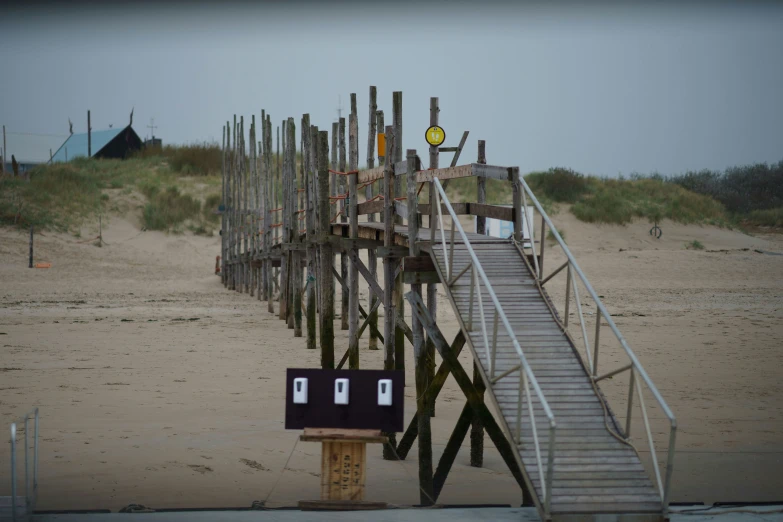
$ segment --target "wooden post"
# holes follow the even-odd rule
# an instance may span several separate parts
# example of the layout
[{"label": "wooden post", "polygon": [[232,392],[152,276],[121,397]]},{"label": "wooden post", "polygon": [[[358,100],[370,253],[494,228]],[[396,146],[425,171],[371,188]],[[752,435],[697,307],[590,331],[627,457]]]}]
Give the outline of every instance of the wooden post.
[{"label": "wooden post", "polygon": [[[339,125],[339,121],[337,121],[332,123],[331,148],[331,157],[330,168],[335,171],[339,170],[338,159],[338,153],[339,149],[338,145]],[[330,179],[330,196],[333,197],[337,195],[338,191],[338,186],[337,175],[331,172]],[[336,300],[335,290],[336,286],[334,283],[332,286],[332,294],[328,297],[334,301]],[[335,216],[339,209],[339,205],[335,199],[334,204],[334,210]],[[336,254],[333,248],[332,250],[333,254],[332,261],[332,266],[334,266],[336,262]],[[331,223],[332,216],[331,205],[329,221]],[[333,273],[330,277],[334,277]]]},{"label": "wooden post", "polygon": [[223,126],[222,141],[221,167],[222,183],[221,202],[222,206],[221,219],[221,281],[225,287],[226,281],[226,256],[227,214],[228,207],[226,193],[227,186],[226,167],[226,136],[227,126]]},{"label": "wooden post", "polygon": [[88,142],[88,158],[92,158],[91,149],[91,121],[90,110],[88,110],[87,118]]},{"label": "wooden post", "polygon": [[[425,349],[426,353],[427,374],[430,381],[434,378],[435,372],[435,347],[428,335]],[[430,282],[427,286],[427,306],[430,314],[437,322],[437,285]],[[439,119],[439,99],[436,97],[431,97],[430,102],[430,126],[438,125]],[[439,151],[437,146],[429,146],[429,168],[434,169],[439,168]],[[433,183],[431,190],[430,204],[435,208],[434,194],[432,194],[435,188]],[[435,400],[430,405],[430,414],[435,417]],[[431,218],[430,226],[434,231]],[[430,244],[434,245],[434,241]]]},{"label": "wooden post", "polygon": [[271,211],[274,207],[274,194],[275,190],[274,181],[274,171],[272,167],[272,135],[271,116],[267,113],[267,189],[265,197],[266,202],[265,219],[265,238],[267,285],[268,289],[267,300],[267,306],[268,312],[274,314],[274,292],[275,286],[274,273],[271,256],[272,249],[273,227],[275,213]]},{"label": "wooden post", "polygon": [[[430,423],[430,405],[427,399],[427,392],[432,379],[429,374],[427,355],[424,344],[423,326],[416,316],[412,313],[411,323],[414,356],[417,405],[419,462],[420,501],[422,505],[431,505],[434,501],[431,428]],[[409,255],[414,257],[419,255],[418,236],[418,200],[415,167],[416,149],[407,149],[407,190],[409,249]],[[422,284],[411,284],[411,291],[421,297]]]},{"label": "wooden post", "polygon": [[238,131],[236,114],[233,115],[233,137],[231,159],[232,193],[232,213],[231,252],[232,265],[231,274],[232,275],[230,288],[236,291],[237,287],[238,269],[238,252],[237,248],[240,223],[238,190],[239,184],[237,157],[237,145]]},{"label": "wooden post", "polygon": [[[348,319],[349,333],[349,369],[359,369],[359,339],[358,335],[359,321],[359,277],[358,268],[355,263],[350,263],[348,284],[349,288],[349,315]],[[352,104],[352,111],[349,117],[349,171],[353,172],[358,170],[359,153],[358,142],[358,117],[355,104],[355,94],[351,94]],[[354,240],[358,240],[358,221],[357,206],[358,202],[357,181],[357,174],[351,174],[348,178],[349,185],[348,190],[348,210],[350,226],[350,237]],[[358,257],[359,251],[355,243],[351,247],[350,255]],[[346,253],[344,250],[343,257]]]},{"label": "wooden post", "polygon": [[34,243],[33,245],[34,235],[34,230],[33,225],[30,225],[29,246],[29,268],[33,268],[33,257],[34,257],[33,253]]},{"label": "wooden post", "polygon": [[259,198],[259,233],[258,237],[259,241],[259,246],[258,250],[261,255],[261,289],[257,299],[265,301],[269,299],[269,281],[267,280],[266,265],[269,260],[266,245],[266,235],[267,223],[269,220],[269,208],[267,205],[267,178],[269,175],[267,168],[266,158],[268,153],[266,138],[266,111],[261,108],[261,141],[258,148],[261,152],[259,188],[261,192]]},{"label": "wooden post", "polygon": [[249,135],[250,154],[248,159],[250,167],[249,181],[247,191],[249,200],[248,209],[248,230],[246,235],[249,245],[247,269],[249,275],[248,279],[249,293],[251,297],[255,297],[255,288],[256,284],[255,275],[256,271],[252,263],[255,252],[256,229],[257,225],[256,216],[257,212],[256,203],[256,195],[255,191],[256,185],[256,152],[255,129],[255,114],[252,114]]},{"label": "wooden post", "polygon": [[[307,254],[308,258],[307,269],[306,298],[307,349],[316,349],[316,291],[315,287],[317,280],[317,251],[315,243],[316,239],[316,214],[315,181],[317,161],[316,150],[316,143],[318,135],[318,128],[314,126],[309,126],[305,148],[308,159],[306,190],[306,228]],[[308,123],[310,115],[306,115]]]},{"label": "wooden post", "polygon": [[330,216],[329,183],[329,165],[328,161],[329,149],[329,136],[327,131],[320,131],[318,135],[317,153],[318,157],[318,176],[319,232],[321,271],[319,279],[321,288],[322,303],[320,307],[319,324],[321,347],[321,366],[325,369],[334,369],[334,299],[329,297],[334,293],[334,278],[332,274],[333,260],[332,244],[329,242]]},{"label": "wooden post", "polygon": [[[377,88],[371,85],[369,96],[370,100],[369,105],[367,153],[367,168],[370,169],[374,168],[376,136]],[[378,339],[376,334],[378,319],[378,313],[375,304],[378,298],[370,291],[369,308],[371,311],[369,319],[370,332],[369,337],[369,344],[368,348],[371,350],[378,350]],[[377,282],[377,254],[375,249],[368,249],[368,266],[371,275]],[[365,198],[368,202],[373,196],[373,185],[371,182],[365,189]],[[367,216],[368,222],[375,222],[375,215],[372,213]]]},{"label": "wooden post", "polygon": [[241,270],[242,284],[240,292],[249,292],[248,277],[248,265],[247,261],[248,247],[248,183],[249,185],[244,125],[244,116],[240,117],[240,128],[241,132],[240,139],[240,163],[241,167],[240,171],[242,179],[242,204],[242,214],[241,218],[242,222],[242,230],[243,250],[241,250],[242,260]]},{"label": "wooden post", "polygon": [[[384,280],[383,303],[385,312],[384,317],[384,370],[395,370],[395,319],[396,315],[395,304],[393,297],[395,262],[390,256],[383,257]],[[393,215],[394,211],[393,188],[393,161],[387,161],[384,166],[383,190],[384,204],[384,246],[389,247],[393,245],[394,224]],[[386,433],[389,437],[391,445],[384,445],[383,458],[387,460],[397,460],[396,454],[393,448],[396,447],[395,433]],[[391,159],[396,142],[393,127],[388,125],[385,130],[387,153]]]},{"label": "wooden post", "polygon": [[[5,166],[7,153],[6,136],[6,129],[4,124],[3,126],[3,140],[2,163],[2,174],[5,174]],[[67,160],[67,151],[66,153],[66,162]]]},{"label": "wooden post", "polygon": [[514,219],[514,237],[515,241],[520,242],[522,241],[522,224],[524,219],[522,205],[522,188],[519,179],[519,167],[512,167],[512,183],[513,197]]},{"label": "wooden post", "polygon": [[[403,145],[402,136],[402,91],[394,91],[393,96],[393,121],[395,144],[393,151],[386,151],[392,166],[394,189],[391,203],[393,224],[403,224],[403,217],[394,212],[394,198],[401,196],[402,190],[402,176],[397,176],[394,172],[394,165],[402,160],[402,149]],[[393,298],[396,317],[404,321],[404,287],[401,273],[400,272],[394,282]],[[405,339],[403,330],[398,327],[394,331],[395,353],[395,369],[404,371],[405,355]]]},{"label": "wooden post", "polygon": [[288,129],[289,163],[290,161],[289,177],[290,235],[288,240],[292,245],[296,245],[297,250],[292,250],[289,259],[290,264],[289,271],[291,302],[289,326],[294,328],[294,337],[302,337],[302,283],[301,254],[298,248],[300,241],[298,204],[299,200],[296,165],[295,123],[293,118],[289,118]]},{"label": "wooden post", "polygon": [[287,322],[288,316],[288,265],[289,253],[283,247],[287,241],[288,217],[289,213],[288,196],[288,150],[286,145],[287,135],[287,121],[283,119],[282,126],[282,165],[279,182],[281,189],[281,220],[282,225],[281,230],[281,243],[280,252],[281,258],[279,275],[280,279],[279,283],[280,287],[279,300],[279,319],[283,320]]},{"label": "wooden post", "polygon": [[[346,155],[345,132],[345,118],[339,118],[339,134],[338,138],[339,150],[339,165],[338,170],[341,172],[346,172]],[[341,330],[348,330],[349,314],[349,289],[347,283],[341,286]],[[348,256],[346,251],[342,249],[340,257],[340,274],[344,282],[348,280]],[[340,175],[337,177],[339,189],[338,190],[338,195],[346,193],[347,189],[346,176]],[[347,222],[345,199],[338,201],[338,207],[342,213],[340,219],[341,224]]]},{"label": "wooden post", "polygon": [[[280,165],[281,161],[280,150],[280,128],[278,125],[276,130],[277,134],[276,150],[275,167],[275,173],[272,182],[274,201],[273,208],[278,209],[280,206],[280,184],[281,172]],[[281,286],[279,278],[280,274],[280,269],[276,266],[273,271],[274,273],[273,278],[278,290],[278,300],[281,292]],[[277,245],[279,237],[279,227],[273,227],[274,239],[273,244]],[[278,220],[277,217],[282,215],[275,212],[272,222],[276,224]]]},{"label": "wooden post", "polygon": [[[472,419],[470,438],[470,465],[474,467],[483,467],[484,430],[482,422],[480,417],[474,415]],[[481,399],[484,399],[485,386],[476,361],[473,362],[473,383]],[[486,204],[486,178],[478,175],[477,180],[477,201],[481,204]],[[485,140],[478,140],[478,154],[477,163],[486,165]],[[476,233],[481,234],[486,234],[486,217],[477,217],[476,229]]]},{"label": "wooden post", "polygon": [[[477,182],[477,202],[480,204],[486,204],[486,178],[482,176],[477,176],[476,180]],[[482,164],[486,164],[485,145],[485,140],[478,140],[478,154],[477,163]],[[486,234],[486,218],[482,216],[477,216],[476,221],[476,234]]]}]

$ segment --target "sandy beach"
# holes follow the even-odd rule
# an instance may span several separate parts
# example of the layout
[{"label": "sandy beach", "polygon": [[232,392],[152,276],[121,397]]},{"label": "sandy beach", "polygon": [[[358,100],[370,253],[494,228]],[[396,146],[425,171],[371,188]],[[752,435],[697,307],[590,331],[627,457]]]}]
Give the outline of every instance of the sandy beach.
[{"label": "sandy beach", "polygon": [[[36,238],[36,260],[52,262],[51,269],[27,269],[27,234],[0,228],[0,420],[5,434],[11,421],[36,405],[41,413],[39,509],[117,509],[132,503],[155,507],[246,507],[256,500],[271,506],[288,506],[319,496],[320,444],[297,442],[298,432],[283,430],[285,368],[319,366],[320,352],[312,351],[254,297],[225,290],[213,272],[220,238],[141,232],[135,224],[116,217],[103,227],[106,246],[99,248],[71,236],[48,233]],[[724,229],[663,223],[663,238],[652,239],[644,222],[624,227],[587,225],[562,210],[553,219],[566,234],[567,243],[623,333],[676,415],[679,423],[672,500],[701,502],[781,500],[783,449],[783,255],[783,236],[772,234],[749,235]],[[520,504],[521,492],[487,437],[485,468],[471,468],[466,448],[459,454],[439,501],[446,504]],[[419,502],[415,445],[406,462],[383,461],[380,446],[368,446],[367,499],[408,506]],[[438,459],[465,401],[452,378],[440,396],[433,424],[434,454]],[[660,410],[652,409],[652,420],[658,452],[665,451],[668,429]],[[0,445],[0,495],[9,495],[9,444]],[[406,422],[414,413],[413,365],[409,346],[406,373]],[[622,357],[607,335],[600,363],[605,371],[622,364]],[[453,337],[458,327],[444,295],[438,321],[447,337]],[[625,404],[626,388],[620,379],[600,384],[612,403]],[[382,351],[369,351],[363,338],[360,357],[363,368],[382,368]],[[550,269],[565,261],[561,250],[548,244],[546,255]],[[339,356],[347,346],[347,333],[336,328]],[[705,250],[689,250],[683,245],[695,239],[704,244]],[[563,299],[563,284],[550,288],[554,301]],[[467,369],[472,364],[468,349],[459,357]],[[96,235],[85,227],[82,238]]]}]

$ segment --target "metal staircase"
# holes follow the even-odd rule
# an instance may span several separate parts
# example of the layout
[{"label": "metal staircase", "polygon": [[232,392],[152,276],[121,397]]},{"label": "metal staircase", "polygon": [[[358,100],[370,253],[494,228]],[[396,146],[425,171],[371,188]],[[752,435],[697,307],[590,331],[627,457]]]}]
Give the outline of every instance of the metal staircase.
[{"label": "metal staircase", "polygon": [[[524,200],[524,216],[528,216],[528,198],[542,217],[542,235],[548,225],[567,257],[568,261],[544,278],[535,237],[502,240],[466,234],[438,179],[436,179],[439,238],[429,249],[444,287],[474,355],[480,365],[490,398],[502,416],[503,431],[518,451],[516,456],[543,520],[659,520],[666,519],[676,431],[675,418],[630,348],[527,184],[520,178],[521,196]],[[670,432],[665,477],[661,476],[642,387],[651,394],[670,423]],[[622,428],[607,404],[597,382],[624,372],[630,372],[626,425]],[[627,365],[599,376],[597,369],[602,322],[618,340],[629,361]],[[652,481],[630,439],[634,395],[639,402],[654,474]],[[562,321],[544,286],[565,269],[567,278],[565,309]],[[586,291],[585,297],[594,301],[597,317],[592,351],[589,342],[578,281]],[[572,291],[579,322],[580,344],[568,333],[568,318]],[[441,206],[447,210],[451,223],[445,221]],[[583,344],[585,358],[580,357],[578,345]]]}]

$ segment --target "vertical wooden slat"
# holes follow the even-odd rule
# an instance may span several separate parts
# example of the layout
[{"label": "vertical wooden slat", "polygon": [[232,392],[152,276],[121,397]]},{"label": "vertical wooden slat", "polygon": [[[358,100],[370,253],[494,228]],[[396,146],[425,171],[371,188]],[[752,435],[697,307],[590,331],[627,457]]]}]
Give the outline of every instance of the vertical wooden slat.
[{"label": "vertical wooden slat", "polygon": [[[348,274],[348,252],[342,250],[340,254],[340,274],[344,283],[341,287],[341,330],[348,330],[349,314],[349,301]],[[338,137],[339,155],[339,163],[338,170],[341,172],[346,172],[346,154],[345,131],[345,118],[339,118],[339,133]],[[347,180],[345,175],[337,175],[337,182],[338,186],[337,195],[345,194],[347,190]],[[340,222],[347,223],[345,199],[337,201],[337,208],[341,211]]]},{"label": "vertical wooden slat", "polygon": [[[349,315],[348,319],[349,335],[349,369],[359,369],[359,339],[358,335],[359,321],[359,279],[358,268],[355,263],[350,263],[348,278],[349,294]],[[356,112],[355,94],[351,94],[352,106],[352,111],[349,117],[349,171],[358,171],[359,150],[358,145],[358,116]],[[358,240],[358,222],[357,205],[358,201],[357,182],[357,174],[351,174],[348,178],[349,185],[348,189],[349,199],[348,209],[350,225],[350,237]],[[358,256],[359,250],[353,245],[351,255]]]},{"label": "vertical wooden slat", "polygon": [[328,241],[330,216],[329,191],[329,165],[328,161],[329,149],[329,133],[321,130],[318,134],[318,177],[317,181],[318,187],[319,223],[320,275],[319,279],[321,298],[319,320],[319,327],[321,346],[321,368],[334,369],[334,278],[332,273],[333,261],[332,244]]}]

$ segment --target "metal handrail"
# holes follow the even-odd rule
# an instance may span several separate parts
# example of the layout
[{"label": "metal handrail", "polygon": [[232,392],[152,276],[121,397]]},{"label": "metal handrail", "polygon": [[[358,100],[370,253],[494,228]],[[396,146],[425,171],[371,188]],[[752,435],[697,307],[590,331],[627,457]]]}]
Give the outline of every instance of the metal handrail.
[{"label": "metal handrail", "polygon": [[[610,315],[586,277],[547,214],[524,179],[520,175],[519,180],[523,188],[523,197],[526,193],[542,217],[544,223],[550,227],[551,233],[567,258],[568,277],[566,293],[566,314],[564,321],[567,328],[568,314],[568,292],[572,283],[575,296],[580,324],[585,345],[589,370],[593,380],[597,381],[598,337],[602,320],[604,319],[631,361],[630,365],[612,373],[612,375],[628,370],[631,374],[626,422],[626,437],[630,437],[630,425],[633,395],[634,390],[638,394],[657,483],[665,514],[668,508],[677,427],[676,418],[614,322]],[[640,383],[635,378],[637,374],[646,385],[670,422],[670,432],[665,481],[661,480],[660,472]],[[572,270],[578,276],[597,308],[596,340],[594,346],[594,353],[591,357],[587,335],[575,278],[571,276]],[[536,261],[534,269],[540,285],[544,284],[564,267],[559,267],[554,273],[543,279],[543,269]],[[526,197],[524,215],[527,216],[527,199]],[[542,239],[545,232],[542,227]]]},{"label": "metal handrail", "polygon": [[[39,427],[39,411],[37,407],[18,420],[18,422],[24,424],[24,432],[25,446],[24,457],[25,479],[25,513],[28,517],[32,512],[37,502],[38,482],[38,449]],[[12,422],[10,426],[11,466],[11,521],[18,521],[17,512],[16,448],[17,422]],[[32,478],[29,471],[29,420],[34,419],[33,466]],[[30,489],[30,482],[32,482],[32,496]]]},{"label": "metal handrail", "polygon": [[[554,447],[556,427],[555,418],[549,405],[527,360],[504,311],[480,263],[438,178],[434,177],[433,184],[436,188],[435,199],[440,228],[443,252],[447,274],[446,281],[452,281],[451,272],[453,253],[453,232],[456,228],[471,258],[472,271],[471,294],[475,284],[478,297],[484,343],[490,368],[490,379],[494,379],[495,361],[495,346],[497,335],[497,319],[502,323],[520,359],[519,376],[520,380],[516,429],[517,441],[521,443],[522,397],[523,389],[526,393],[536,460],[540,477],[541,491],[544,498],[544,513],[548,516],[551,504],[554,460]],[[541,451],[530,389],[531,385],[549,422],[549,443],[546,474],[544,474]],[[495,307],[493,344],[493,348],[490,353],[486,322],[480,288],[479,280],[481,280]],[[441,210],[441,199],[452,220],[451,256],[447,251],[443,218]],[[471,323],[472,321],[472,304],[473,300],[471,295]]]}]

